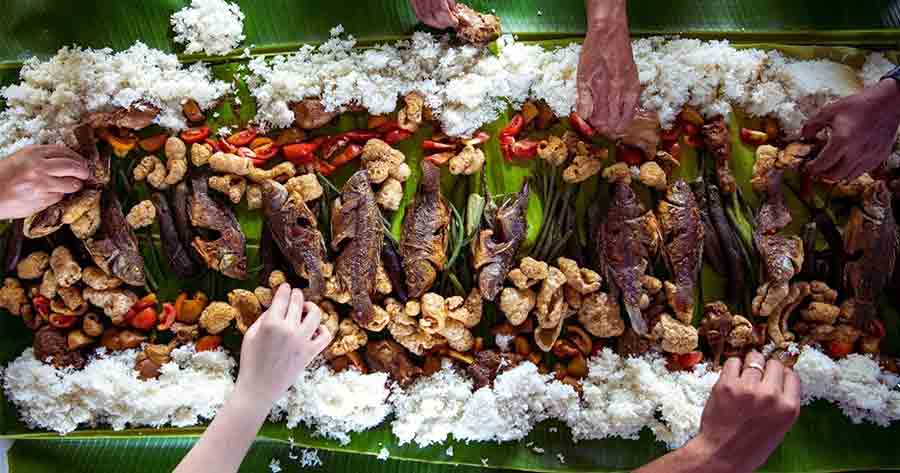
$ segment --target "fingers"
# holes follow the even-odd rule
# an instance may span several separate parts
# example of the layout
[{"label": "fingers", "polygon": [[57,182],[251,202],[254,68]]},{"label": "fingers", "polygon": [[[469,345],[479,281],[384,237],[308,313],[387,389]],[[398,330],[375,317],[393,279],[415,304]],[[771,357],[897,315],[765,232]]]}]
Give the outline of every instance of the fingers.
[{"label": "fingers", "polygon": [[312,338],[316,331],[319,327],[321,322],[321,310],[315,303],[308,302],[303,306],[305,314],[300,325],[300,332],[306,336]]},{"label": "fingers", "polygon": [[313,338],[309,341],[309,346],[313,351],[314,354],[317,355],[323,351],[331,343],[333,336],[328,330],[322,329],[313,334]]},{"label": "fingers", "polygon": [[54,157],[45,160],[41,165],[47,175],[55,177],[71,177],[83,180],[89,178],[89,170],[83,160],[78,160],[65,157]]},{"label": "fingers", "polygon": [[783,371],[783,391],[789,402],[794,402],[799,406],[801,394],[801,381],[795,372],[792,369],[786,368]]},{"label": "fingers", "polygon": [[63,145],[37,145],[34,149],[37,155],[45,159],[49,159],[64,158],[84,163],[84,158],[73,150]]},{"label": "fingers", "polygon": [[762,381],[763,385],[770,387],[775,393],[781,393],[783,389],[784,377],[784,367],[778,360],[770,359],[766,364]]},{"label": "fingers", "polygon": [[732,357],[727,359],[724,365],[721,375],[720,379],[733,380],[737,380],[740,376],[741,371],[742,363],[741,359],[737,357]]},{"label": "fingers", "polygon": [[291,287],[286,283],[281,284],[277,290],[271,306],[268,311],[264,314],[264,318],[271,320],[279,320],[284,318],[290,302],[291,292]]},{"label": "fingers", "polygon": [[303,307],[304,301],[302,291],[299,289],[293,289],[291,292],[289,305],[286,311],[285,318],[289,325],[289,327],[296,327],[300,324],[303,311]]},{"label": "fingers", "polygon": [[765,358],[757,351],[753,350],[748,353],[745,358],[740,378],[743,383],[749,385],[754,385],[759,383],[762,380],[765,363]]},{"label": "fingers", "polygon": [[50,193],[58,193],[67,194],[76,192],[82,188],[83,182],[79,179],[72,177],[56,177],[48,180],[46,184],[46,190]]}]

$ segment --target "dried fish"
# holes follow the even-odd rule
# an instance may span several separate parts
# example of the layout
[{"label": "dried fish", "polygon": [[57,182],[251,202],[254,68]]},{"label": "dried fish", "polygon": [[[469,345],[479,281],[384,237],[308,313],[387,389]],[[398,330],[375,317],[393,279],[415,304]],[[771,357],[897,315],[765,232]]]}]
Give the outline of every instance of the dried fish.
[{"label": "dried fish", "polygon": [[408,207],[403,223],[400,244],[400,251],[409,297],[418,298],[430,289],[436,279],[439,272],[443,270],[447,260],[447,250],[449,241],[450,209],[440,190],[440,168],[427,161],[422,161],[422,177],[413,200]]},{"label": "dried fish", "polygon": [[138,245],[137,239],[132,229],[127,223],[119,202],[111,191],[105,191],[102,197],[102,220],[98,238],[90,238],[85,241],[85,245],[95,264],[108,275],[117,277],[127,284],[134,286],[144,286],[146,282],[144,270],[144,263]]},{"label": "dried fish", "polygon": [[211,231],[218,234],[218,239],[210,240],[199,237],[193,239],[192,244],[206,265],[212,269],[220,272],[227,277],[242,280],[247,278],[247,259],[245,251],[246,238],[240,227],[234,214],[229,207],[217,201],[210,196],[207,182],[209,175],[199,172],[195,172],[191,179],[192,190],[189,209],[190,220],[193,227]]},{"label": "dried fish", "polygon": [[698,243],[704,241],[704,231],[698,205],[688,185],[681,179],[671,184],[664,199],[658,206],[659,225],[662,233],[664,254],[669,269],[673,276],[676,289],[673,308],[677,318],[683,321],[690,321],[693,316],[694,306],[694,289],[702,263],[703,246]]},{"label": "dried fish", "polygon": [[529,195],[529,185],[526,180],[521,190],[515,197],[506,201],[496,210],[486,211],[490,228],[482,229],[473,244],[473,265],[478,274],[478,285],[483,298],[492,301],[500,291],[508,273],[512,268],[513,261],[526,235],[527,229],[526,213]]}]

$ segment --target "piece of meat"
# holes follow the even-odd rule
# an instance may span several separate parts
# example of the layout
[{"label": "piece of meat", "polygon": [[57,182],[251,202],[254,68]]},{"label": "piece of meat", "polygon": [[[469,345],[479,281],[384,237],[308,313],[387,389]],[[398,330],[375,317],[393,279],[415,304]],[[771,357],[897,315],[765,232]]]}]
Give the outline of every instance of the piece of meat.
[{"label": "piece of meat", "polygon": [[359,325],[366,326],[374,317],[375,311],[372,300],[375,290],[375,278],[380,262],[380,254],[383,241],[383,229],[380,212],[366,171],[360,170],[351,176],[342,189],[339,203],[336,202],[331,221],[332,227],[332,246],[335,251],[339,251],[335,266],[335,274],[341,287],[349,291],[353,308],[352,316]]},{"label": "piece of meat", "polygon": [[659,118],[656,112],[638,108],[633,119],[625,131],[621,139],[622,143],[639,149],[643,152],[646,160],[651,160],[655,159],[661,137],[661,128]]},{"label": "piece of meat", "polygon": [[706,304],[705,313],[700,325],[699,335],[704,338],[712,353],[712,358],[714,365],[718,366],[725,351],[726,347],[727,338],[733,327],[733,315],[725,304],[721,302],[715,302]]},{"label": "piece of meat", "polygon": [[724,117],[719,116],[704,125],[702,131],[705,147],[715,156],[717,174],[720,190],[726,194],[730,194],[736,191],[736,183],[730,169],[730,163],[732,151],[729,131]]},{"label": "piece of meat", "polygon": [[263,209],[267,225],[275,242],[291,266],[295,274],[308,280],[309,286],[306,295],[313,302],[320,302],[325,286],[323,269],[327,256],[324,239],[317,226],[317,219],[298,193],[290,194],[284,186],[273,180],[269,180],[262,184],[263,200]]},{"label": "piece of meat", "polygon": [[33,342],[33,353],[35,358],[42,362],[48,362],[57,368],[66,368],[70,367],[78,370],[83,368],[85,364],[85,359],[78,351],[69,351],[66,334],[50,326],[45,326],[36,332]]},{"label": "piece of meat", "polygon": [[507,275],[511,269],[516,255],[527,233],[526,214],[529,196],[529,185],[526,180],[521,190],[515,197],[503,203],[493,216],[489,216],[490,229],[482,229],[473,244],[473,265],[478,274],[478,283],[479,289],[484,299],[493,301],[502,288]]},{"label": "piece of meat", "polygon": [[418,298],[430,289],[447,260],[447,248],[449,240],[450,209],[440,190],[440,168],[427,161],[422,161],[422,177],[413,200],[408,207],[403,221],[400,244],[400,251],[409,297]]},{"label": "piece of meat", "polygon": [[304,99],[290,105],[295,117],[295,124],[300,128],[309,130],[319,128],[329,123],[332,119],[338,115],[337,111],[326,112],[324,106],[321,101],[317,99]]},{"label": "piece of meat", "polygon": [[497,350],[484,350],[475,353],[475,362],[467,366],[466,371],[472,378],[474,382],[474,389],[477,390],[483,387],[491,386],[498,374],[519,364],[524,359],[516,353],[503,353]]},{"label": "piece of meat", "polygon": [[457,19],[459,23],[456,31],[458,36],[469,43],[480,44],[487,43],[495,40],[500,37],[501,31],[501,23],[499,17],[494,15],[480,13],[465,5],[457,2],[452,13]]},{"label": "piece of meat", "polygon": [[884,181],[878,181],[864,193],[862,204],[853,208],[845,231],[844,251],[849,260],[844,269],[844,285],[848,295],[854,299],[857,309],[857,313],[855,321],[858,328],[864,328],[877,317],[876,298],[888,285],[894,272],[898,249],[898,230],[892,206],[892,195]]},{"label": "piece of meat", "polygon": [[652,211],[647,211],[628,184],[616,183],[614,191],[614,195],[606,218],[600,226],[599,244],[603,270],[606,274],[615,295],[620,291],[633,328],[641,336],[648,334],[648,327],[640,308],[640,300],[643,293],[641,278],[645,273],[651,261],[659,251],[660,239],[658,222]]},{"label": "piece of meat", "polygon": [[629,328],[617,340],[616,352],[621,356],[626,357],[638,357],[650,351],[651,345],[648,339],[638,334],[633,329]]},{"label": "piece of meat", "polygon": [[87,162],[89,171],[89,177],[84,182],[85,187],[101,187],[106,185],[110,182],[111,176],[110,165],[111,167],[111,156],[108,148],[101,153],[97,145],[98,142],[93,127],[88,123],[83,123],[72,129],[71,134],[67,133],[64,136],[67,146],[83,157]]},{"label": "piece of meat", "polygon": [[197,274],[200,269],[189,253],[189,249],[181,240],[176,228],[172,212],[165,195],[156,191],[152,196],[160,229],[160,235],[163,252],[167,262],[167,266],[178,278],[188,278]]},{"label": "piece of meat", "polygon": [[389,340],[381,340],[368,343],[365,350],[365,358],[368,366],[372,371],[388,373],[393,380],[403,387],[410,385],[414,380],[422,374],[422,370],[413,364],[409,358],[405,348],[396,342]]},{"label": "piece of meat", "polygon": [[209,194],[208,183],[208,174],[197,172],[192,176],[191,181],[192,192],[190,200],[189,212],[191,224],[196,228],[210,230],[218,234],[218,238],[214,240],[207,240],[200,237],[195,237],[192,244],[206,265],[210,268],[217,271],[230,278],[242,280],[247,278],[247,259],[245,251],[246,238],[232,210],[227,206],[215,200]]},{"label": "piece of meat", "polygon": [[687,183],[679,179],[669,186],[665,199],[658,205],[658,216],[663,242],[664,255],[671,274],[673,275],[676,291],[673,308],[679,321],[691,320],[694,309],[694,288],[701,268],[703,248],[699,242],[704,241],[704,230],[698,205]]},{"label": "piece of meat", "polygon": [[135,130],[139,130],[151,125],[159,112],[158,108],[150,104],[142,103],[128,108],[121,107],[111,112],[95,112],[88,115],[85,122],[94,128],[113,127],[111,126]]},{"label": "piece of meat", "polygon": [[719,273],[728,277],[729,281],[727,292],[729,301],[739,304],[750,266],[741,240],[731,220],[727,215],[722,201],[723,197],[717,185],[710,183],[706,186],[707,191],[708,211],[710,221],[721,244],[723,262],[727,271]]},{"label": "piece of meat", "polygon": [[85,241],[85,246],[95,264],[108,275],[117,277],[127,284],[134,286],[144,286],[146,282],[144,270],[144,264],[134,231],[127,223],[119,202],[112,191],[105,191],[102,197],[102,212],[101,225],[97,234]]}]

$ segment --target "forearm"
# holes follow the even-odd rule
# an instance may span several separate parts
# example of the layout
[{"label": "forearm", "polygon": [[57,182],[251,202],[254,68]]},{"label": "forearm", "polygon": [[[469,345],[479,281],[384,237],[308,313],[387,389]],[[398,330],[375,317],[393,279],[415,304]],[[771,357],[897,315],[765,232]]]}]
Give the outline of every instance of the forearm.
[{"label": "forearm", "polygon": [[623,26],[627,29],[627,11],[626,0],[585,0],[585,4],[587,13],[587,25],[589,31],[595,28],[607,28],[611,26]]},{"label": "forearm", "polygon": [[699,437],[692,440],[682,447],[634,471],[634,473],[691,473],[695,472],[714,473],[735,473],[736,471],[729,466],[725,458],[718,458],[717,452],[712,451],[704,441]]},{"label": "forearm", "polygon": [[237,472],[242,461],[254,440],[268,413],[268,406],[252,399],[236,390],[198,441],[176,468],[175,473],[190,473],[213,472],[222,473]]}]

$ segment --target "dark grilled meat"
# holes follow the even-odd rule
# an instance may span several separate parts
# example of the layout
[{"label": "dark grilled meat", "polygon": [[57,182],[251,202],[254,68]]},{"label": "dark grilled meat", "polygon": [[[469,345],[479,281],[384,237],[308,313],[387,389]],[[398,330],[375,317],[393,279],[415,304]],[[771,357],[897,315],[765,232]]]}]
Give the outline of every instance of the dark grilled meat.
[{"label": "dark grilled meat", "polygon": [[643,317],[639,305],[643,290],[641,279],[659,249],[660,239],[658,222],[652,211],[647,211],[629,186],[618,182],[615,186],[614,195],[606,218],[600,227],[599,244],[603,270],[612,284],[612,289],[616,292],[620,291],[633,328],[640,335],[646,335],[648,331],[647,323]]},{"label": "dark grilled meat", "polygon": [[195,236],[195,232],[191,222],[190,214],[191,200],[191,192],[186,178],[174,186],[171,192],[170,200],[173,220],[178,237],[191,259],[199,265],[205,265],[205,263],[193,246],[193,241]]},{"label": "dark grilled meat", "polygon": [[48,362],[57,368],[66,368],[70,367],[78,370],[84,367],[85,360],[81,353],[76,351],[69,351],[66,334],[50,326],[45,326],[36,332],[33,342],[33,352],[35,359],[44,362]]},{"label": "dark grilled meat", "polygon": [[730,163],[732,151],[729,133],[724,117],[720,116],[703,125],[702,131],[705,147],[715,156],[717,175],[720,188],[724,194],[730,194],[736,191],[736,183],[730,169]]},{"label": "dark grilled meat", "polygon": [[694,288],[701,268],[703,247],[698,243],[704,241],[704,230],[697,202],[687,183],[679,179],[669,186],[665,199],[658,205],[658,218],[663,240],[663,246],[665,258],[677,289],[673,307],[677,318],[688,324],[693,317],[694,305]]},{"label": "dark grilled meat", "polygon": [[164,194],[156,191],[151,197],[156,208],[157,219],[159,223],[163,253],[166,259],[168,268],[179,278],[188,278],[197,274],[201,270],[190,256],[188,247],[182,242],[178,234],[171,209]]},{"label": "dark grilled meat", "polygon": [[493,301],[501,289],[508,273],[512,267],[513,261],[527,233],[527,225],[526,216],[529,194],[529,186],[527,180],[516,197],[503,203],[493,216],[488,217],[491,228],[481,230],[477,238],[473,243],[473,265],[478,274],[478,283],[479,289],[484,299]]},{"label": "dark grilled meat", "polygon": [[191,223],[195,228],[208,230],[218,233],[219,238],[211,241],[199,237],[195,237],[192,244],[206,265],[210,268],[230,278],[242,280],[247,278],[247,259],[245,251],[246,238],[240,227],[234,214],[230,208],[215,200],[209,195],[207,174],[197,172],[192,177],[192,194],[190,200],[189,212]]},{"label": "dark grilled meat", "polygon": [[475,362],[467,367],[468,374],[473,378],[475,390],[491,385],[498,374],[504,369],[510,369],[514,367],[522,361],[522,357],[515,353],[502,353],[497,350],[485,350],[475,353]]},{"label": "dark grilled meat", "polygon": [[865,191],[861,205],[853,208],[845,232],[844,249],[850,260],[846,265],[844,271],[844,284],[848,295],[854,299],[857,309],[855,322],[858,328],[864,328],[877,317],[876,298],[887,286],[894,271],[898,249],[898,231],[892,207],[891,194],[884,181],[876,181],[874,185]]},{"label": "dark grilled meat", "polygon": [[275,242],[290,264],[295,274],[308,280],[309,286],[306,295],[312,302],[320,302],[324,290],[325,282],[322,270],[327,258],[327,254],[323,237],[317,226],[317,219],[297,193],[290,195],[284,186],[273,180],[268,180],[262,185],[263,199],[263,209],[268,228]]},{"label": "dark grilled meat", "polygon": [[418,377],[422,374],[422,370],[411,362],[404,347],[394,341],[388,340],[382,340],[367,343],[365,353],[365,358],[368,366],[372,371],[388,373],[392,379],[403,387],[407,386]]},{"label": "dark grilled meat", "polygon": [[442,271],[447,260],[447,248],[449,240],[450,209],[440,190],[440,168],[427,161],[422,161],[423,174],[413,201],[409,204],[403,223],[400,244],[400,251],[409,297],[418,298],[430,289],[440,271]]},{"label": "dark grilled meat", "polygon": [[339,251],[334,271],[340,286],[349,290],[353,308],[352,317],[361,325],[366,325],[374,318],[374,308],[372,298],[375,288],[375,277],[380,261],[380,254],[383,241],[383,229],[380,214],[367,172],[362,170],[357,172],[347,181],[342,189],[340,199],[335,201],[335,207],[332,216],[332,246],[335,251]]},{"label": "dark grilled meat", "polygon": [[496,40],[501,35],[501,25],[499,17],[495,15],[485,14],[478,12],[463,4],[457,3],[452,10],[453,15],[457,18],[459,24],[457,28],[457,35],[464,40],[470,43],[479,44],[483,44]]},{"label": "dark grilled meat", "polygon": [[152,124],[159,112],[157,107],[144,103],[139,106],[135,106],[128,108],[119,108],[111,112],[95,112],[87,116],[85,122],[94,128],[115,127],[137,130],[142,129]]},{"label": "dark grilled meat", "polygon": [[396,247],[396,244],[389,235],[385,235],[381,251],[381,257],[382,263],[391,283],[394,293],[399,301],[405,303],[408,299],[404,272],[401,257]]},{"label": "dark grilled meat", "polygon": [[107,274],[117,277],[127,284],[134,286],[144,286],[146,282],[144,271],[144,262],[141,255],[136,237],[131,227],[127,223],[119,202],[111,191],[103,192],[101,226],[96,238],[90,238],[85,241],[85,245],[95,264]]},{"label": "dark grilled meat", "polygon": [[324,106],[321,101],[317,99],[305,99],[290,105],[295,117],[295,124],[300,128],[309,130],[319,128],[329,123],[338,114],[336,111],[326,112]]},{"label": "dark grilled meat", "polygon": [[661,137],[661,129],[658,113],[639,108],[636,113],[621,139],[622,143],[639,149],[645,154],[645,159],[650,160],[655,159]]}]

